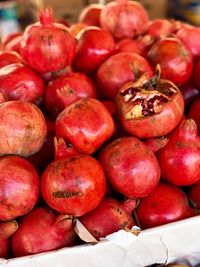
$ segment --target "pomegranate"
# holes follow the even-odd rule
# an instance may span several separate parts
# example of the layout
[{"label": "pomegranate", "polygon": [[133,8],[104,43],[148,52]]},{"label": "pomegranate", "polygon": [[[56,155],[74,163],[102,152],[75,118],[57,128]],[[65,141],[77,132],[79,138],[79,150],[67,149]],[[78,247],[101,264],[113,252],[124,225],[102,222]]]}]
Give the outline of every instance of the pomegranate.
[{"label": "pomegranate", "polygon": [[70,158],[76,156],[81,154],[70,144],[67,144],[62,137],[56,138],[58,137],[54,137],[54,159],[57,160]]},{"label": "pomegranate", "polygon": [[94,237],[98,240],[101,238],[113,233],[121,229],[131,229],[133,225],[135,225],[132,215],[133,210],[136,206],[136,201],[133,199],[130,205],[130,200],[128,203],[129,207],[129,211],[127,211],[123,205],[126,205],[126,203],[121,204],[121,203],[116,200],[112,198],[106,198],[102,200],[102,201],[97,207],[97,208],[93,210],[79,218],[81,222]]},{"label": "pomegranate", "polygon": [[81,73],[71,72],[69,72],[64,75],[58,77],[49,82],[46,88],[45,99],[45,106],[47,111],[54,117],[55,117],[68,106],[72,103],[79,99],[86,98],[96,98],[96,90],[92,81],[92,80],[85,75]]},{"label": "pomegranate", "polygon": [[141,56],[145,56],[144,46],[142,46],[140,42],[138,40],[127,38],[123,38],[125,39],[122,39],[117,42],[116,41],[116,46],[115,48],[117,53],[122,52],[131,52],[141,55]]},{"label": "pomegranate", "polygon": [[156,158],[154,154],[145,144],[145,143],[134,137],[123,137],[113,141],[105,146],[100,152],[99,157],[100,162],[111,185],[112,185],[113,189],[127,197],[134,198],[141,198],[146,196],[152,192],[155,188],[159,182],[160,176],[160,169]]},{"label": "pomegranate", "polygon": [[183,23],[182,23],[179,28],[175,35],[176,37],[177,38],[182,41],[186,48],[192,53],[195,58],[200,56],[200,28],[189,24]]},{"label": "pomegranate", "polygon": [[46,124],[44,117],[42,113],[37,106],[32,103],[27,102],[15,101],[8,101],[0,104],[0,130],[1,134],[0,143],[0,156],[4,155],[13,154],[19,155],[25,157],[27,157],[39,151],[43,144],[47,133]]},{"label": "pomegranate", "polygon": [[141,56],[134,53],[128,52],[121,52],[111,56],[106,60],[102,63],[97,72],[97,82],[99,90],[103,97],[114,101],[118,91],[125,83],[132,81],[145,72],[149,73],[150,77],[154,75],[151,67],[147,60]]},{"label": "pomegranate", "polygon": [[104,104],[104,105],[110,113],[113,117],[115,113],[115,105],[113,101],[109,100],[102,100],[101,103]]},{"label": "pomegranate", "polygon": [[75,54],[76,48],[76,41],[71,35],[68,31],[67,27],[62,24],[54,23],[54,18],[52,8],[48,8],[40,11],[39,16],[40,22],[30,25],[26,28],[22,36],[21,47],[21,54],[25,62],[30,66],[39,72],[44,73],[46,72],[57,71],[71,64]]},{"label": "pomegranate", "polygon": [[51,210],[47,208],[37,207],[28,214],[22,217],[19,223],[19,227],[17,231],[12,235],[11,240],[11,245],[13,253],[16,257],[34,254],[42,252],[49,251],[57,249],[68,246],[71,246],[75,244],[76,236],[75,232],[73,230],[73,222],[71,217],[67,215],[55,215]]},{"label": "pomegranate", "polygon": [[200,56],[197,60],[197,61],[194,67],[194,83],[198,90],[200,91],[200,74],[199,76],[200,70]]},{"label": "pomegranate", "polygon": [[188,197],[192,202],[194,206],[198,209],[200,209],[200,183],[198,180],[198,182],[192,185],[189,189],[188,193]]},{"label": "pomegranate", "polygon": [[102,199],[105,193],[106,185],[105,176],[102,167],[98,161],[94,158],[90,156],[86,155],[80,155],[72,157],[55,161],[49,164],[45,170],[42,175],[41,182],[41,189],[42,195],[46,203],[52,208],[61,213],[66,214],[70,214],[76,216],[81,216],[95,208],[96,208]]},{"label": "pomegranate", "polygon": [[167,137],[153,137],[155,138],[150,138],[146,140],[145,139],[145,143],[150,149],[150,150],[154,152],[154,153],[165,146],[166,146],[167,142],[168,144],[169,138]]},{"label": "pomegranate", "polygon": [[149,35],[150,37],[154,39],[154,41],[160,39],[171,36],[174,30],[174,26],[172,22],[170,20],[161,18],[157,18],[148,22],[147,31],[146,29],[145,35]]},{"label": "pomegranate", "polygon": [[[95,152],[104,142],[110,138],[114,131],[114,123],[113,119],[111,115],[105,106],[98,100],[91,98],[86,98],[78,100],[67,107],[57,116],[56,121],[56,136],[65,138],[63,139],[72,144],[76,150],[83,154],[91,154]],[[84,119],[82,118],[84,113]]]},{"label": "pomegranate", "polygon": [[109,32],[113,35],[115,39],[132,38],[136,37],[138,35],[143,33],[147,24],[148,20],[148,16],[146,11],[141,4],[135,1],[121,0],[114,1],[107,3],[101,12],[100,17],[100,24],[103,29]]},{"label": "pomegranate", "polygon": [[11,220],[19,216],[21,216],[31,211],[34,207],[37,201],[39,192],[39,178],[37,173],[33,165],[26,160],[21,157],[17,156],[7,156],[0,158],[0,220]]},{"label": "pomegranate", "polygon": [[3,37],[2,38],[1,42],[2,50],[4,50],[6,45],[13,39],[16,37],[21,36],[22,34],[22,32],[14,32],[9,34],[8,34]]},{"label": "pomegranate", "polygon": [[173,185],[162,183],[160,183],[151,194],[144,198],[140,200],[138,207],[136,208],[136,212],[141,228],[145,229],[161,225],[180,220],[197,215],[197,211],[193,209],[189,206],[188,200],[186,194],[179,188]]},{"label": "pomegranate", "polygon": [[17,222],[13,220],[12,221],[0,222],[0,258],[7,258],[9,253],[9,237],[17,230],[18,226]]},{"label": "pomegranate", "polygon": [[0,51],[0,68],[1,68],[10,64],[15,63],[22,63],[23,61],[21,57],[17,52],[11,51]]},{"label": "pomegranate", "polygon": [[77,52],[74,59],[73,64],[74,68],[78,71],[87,74],[91,74],[95,72],[102,62],[103,63],[114,51],[115,47],[115,43],[113,38],[111,34],[97,27],[88,27],[80,33],[78,40],[78,43]]},{"label": "pomegranate", "polygon": [[195,122],[196,123],[199,135],[200,135],[200,112],[199,114],[200,106],[200,95],[197,99],[196,97],[196,100],[193,101],[191,105],[188,113],[188,117],[193,119]]},{"label": "pomegranate", "polygon": [[7,41],[3,44],[3,49],[6,51],[14,51],[20,54],[21,47],[22,33],[16,33],[15,37],[14,34],[9,40],[5,40]]},{"label": "pomegranate", "polygon": [[130,82],[125,84],[119,91],[115,99],[116,107],[116,114],[123,128],[129,133],[140,138],[148,138],[157,137],[169,134],[178,124],[182,118],[184,111],[184,100],[182,95],[176,85],[169,81],[160,78],[160,69],[158,64],[155,76],[150,79],[148,73],[143,74],[136,82]]},{"label": "pomegranate", "polygon": [[157,156],[161,170],[162,178],[168,182],[178,186],[186,186],[191,185],[197,182],[200,178],[200,137],[198,136],[196,122],[192,119],[184,119],[180,124],[169,137],[169,141],[166,146],[157,151]]},{"label": "pomegranate", "polygon": [[193,67],[193,58],[191,53],[183,44],[179,39],[170,37],[159,40],[152,45],[147,54],[147,57],[153,67],[155,67],[159,63],[162,71],[161,78],[167,79],[173,82],[178,86],[181,86],[188,81],[192,73]]},{"label": "pomegranate", "polygon": [[104,7],[105,6],[99,3],[88,4],[85,8],[84,7],[79,15],[78,21],[82,23],[84,23],[91,26],[100,26],[100,14],[102,10]]},{"label": "pomegranate", "polygon": [[15,63],[8,65],[0,69],[0,92],[1,92],[6,96],[8,100],[16,100],[32,102],[37,105],[40,105],[42,101],[44,92],[44,84],[42,78],[37,74],[30,68],[20,63]]}]

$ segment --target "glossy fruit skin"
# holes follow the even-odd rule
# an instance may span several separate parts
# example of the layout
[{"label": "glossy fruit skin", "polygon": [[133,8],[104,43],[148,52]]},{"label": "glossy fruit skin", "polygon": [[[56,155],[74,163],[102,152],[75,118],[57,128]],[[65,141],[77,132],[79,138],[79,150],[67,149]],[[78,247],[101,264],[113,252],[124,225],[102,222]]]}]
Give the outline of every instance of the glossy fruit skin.
[{"label": "glossy fruit skin", "polygon": [[114,1],[106,4],[100,15],[100,24],[102,28],[103,29],[111,33],[115,39],[132,38],[132,39],[138,35],[143,33],[148,21],[148,16],[146,10],[138,3],[134,1]]},{"label": "glossy fruit skin", "polygon": [[39,178],[37,172],[33,166],[26,160],[21,157],[17,156],[7,156],[5,157],[1,157],[0,162],[0,193],[1,191],[0,198],[0,220],[4,221],[11,220],[15,218],[23,215],[31,211],[35,205],[38,199],[39,191]]},{"label": "glossy fruit skin", "polygon": [[145,54],[143,47],[136,39],[135,39],[126,38],[122,39],[117,42],[116,43],[116,51],[117,53],[122,52],[130,52],[138,54],[142,56],[146,55]]},{"label": "glossy fruit skin", "polygon": [[[170,133],[178,124],[183,117],[184,109],[184,100],[182,95],[180,91],[174,84],[170,84],[166,85],[166,88],[172,87],[176,88],[176,94],[174,94],[168,102],[162,103],[162,109],[158,112],[144,117],[132,118],[127,118],[126,116],[133,107],[132,101],[124,101],[123,92],[130,88],[134,88],[135,84],[140,83],[139,79],[135,83],[131,82],[127,83],[119,90],[115,100],[116,114],[119,121],[125,131],[130,134],[139,138],[144,138],[161,137]],[[170,81],[164,80],[160,80],[161,85]],[[135,87],[139,89],[139,84]],[[154,94],[154,90],[149,96]],[[141,79],[144,77],[139,78]]]},{"label": "glossy fruit skin", "polygon": [[45,95],[45,107],[48,112],[53,116],[51,117],[56,117],[60,112],[64,110],[64,108],[68,106],[72,103],[79,99],[86,98],[96,98],[96,89],[91,79],[82,73],[72,72],[70,72],[58,77],[49,82],[46,88]]},{"label": "glossy fruit skin", "polygon": [[7,258],[9,253],[10,246],[9,245],[9,239],[12,234],[17,230],[18,226],[17,222],[13,220],[9,221],[3,222],[0,222],[0,258]]},{"label": "glossy fruit skin", "polygon": [[152,151],[145,145],[145,143],[134,137],[123,137],[113,141],[105,146],[100,152],[99,157],[100,162],[102,165],[105,172],[107,178],[111,185],[112,185],[113,189],[127,197],[134,198],[141,198],[146,196],[152,192],[155,188],[159,182],[160,178],[160,168],[156,158]]},{"label": "glossy fruit skin", "polygon": [[171,36],[173,32],[174,28],[173,23],[169,20],[161,18],[157,18],[148,22],[147,30],[146,30],[145,34],[149,35],[150,36],[155,40],[161,39],[165,37]]},{"label": "glossy fruit skin", "polygon": [[195,98],[197,99],[193,101],[190,107],[188,114],[188,118],[192,118],[195,122],[196,123],[199,135],[200,135],[200,111],[199,113],[200,107],[200,97],[197,97],[199,98]]},{"label": "glossy fruit skin", "polygon": [[39,151],[43,144],[47,133],[47,129],[45,119],[42,113],[37,106],[32,103],[27,102],[15,101],[8,101],[0,104],[0,130],[1,134],[0,145],[0,156],[12,154],[27,157]]},{"label": "glossy fruit skin", "polygon": [[29,25],[25,30],[22,36],[21,47],[20,53],[27,64],[34,69],[41,73],[49,72],[53,71],[57,71],[71,64],[75,54],[76,48],[76,40],[72,37],[68,31],[67,27],[62,24],[54,23],[52,9],[48,8],[46,10],[41,10],[39,15],[40,19],[40,22],[33,24]]},{"label": "glossy fruit skin", "polygon": [[88,212],[97,207],[100,202],[105,194],[106,184],[105,176],[102,167],[98,161],[94,158],[90,156],[86,155],[81,155],[65,159],[54,161],[48,165],[42,175],[41,182],[41,189],[42,195],[46,203],[52,208],[61,213],[66,214],[70,214],[74,216],[80,216]]},{"label": "glossy fruit skin", "polygon": [[131,215],[131,210],[130,213],[126,211],[123,207],[120,202],[119,202],[113,198],[104,198],[101,202],[97,207],[97,208],[79,218],[81,222],[94,237],[98,240],[101,238],[118,231],[118,230],[123,229],[131,229],[133,225],[135,225],[134,221]]},{"label": "glossy fruit skin", "polygon": [[0,54],[0,68],[1,68],[10,64],[15,63],[22,63],[23,61],[21,57],[17,52],[13,51],[1,51]]},{"label": "glossy fruit skin", "polygon": [[90,4],[81,10],[78,20],[79,22],[84,23],[91,26],[100,26],[100,14],[102,10],[104,7],[105,6],[99,3],[93,3],[95,4]]},{"label": "glossy fruit skin", "polygon": [[188,50],[186,48],[181,41],[176,38],[168,37],[157,41],[149,50],[147,54],[147,57],[149,61],[154,68],[158,64],[160,64],[162,72],[161,74],[161,78],[169,80],[176,84],[177,86],[181,86],[188,81],[192,73],[193,67],[193,58],[191,52]]},{"label": "glossy fruit skin", "polygon": [[58,249],[63,247],[70,246],[75,244],[76,235],[73,230],[73,226],[71,218],[66,219],[67,215],[55,215],[50,209],[41,207],[37,207],[28,214],[22,217],[19,223],[19,227],[17,231],[12,235],[11,240],[11,245],[13,253],[16,257],[35,254],[38,253]]},{"label": "glossy fruit skin", "polygon": [[152,193],[145,198],[141,199],[139,204],[136,209],[136,213],[142,229],[146,229],[154,227],[176,221],[184,219],[196,215],[194,210],[190,208],[186,194],[179,188],[173,185],[162,183],[160,183],[155,189]]},{"label": "glossy fruit skin", "polygon": [[[102,144],[110,138],[114,131],[114,123],[113,119],[111,115],[105,106],[98,100],[91,98],[87,98],[85,99],[81,99],[73,103],[67,107],[57,116],[56,121],[56,136],[65,138],[64,140],[72,144],[76,150],[83,154],[91,154],[95,152]],[[82,118],[84,113],[84,119]]]},{"label": "glossy fruit skin", "polygon": [[151,67],[147,60],[141,56],[134,53],[128,52],[121,52],[111,56],[105,61],[101,65],[98,69],[97,74],[97,82],[99,90],[103,97],[114,101],[118,91],[125,83],[135,80],[137,76],[141,76],[145,72],[149,72],[150,77],[154,75]]},{"label": "glossy fruit skin", "polygon": [[191,185],[197,182],[200,178],[200,137],[198,136],[196,122],[192,119],[184,119],[179,125],[173,132],[171,136],[169,137],[169,141],[165,147],[157,151],[157,156],[158,160],[161,170],[162,178],[166,181],[172,184],[179,186],[186,186]]},{"label": "glossy fruit skin", "polygon": [[1,92],[6,96],[8,100],[17,100],[31,102],[37,105],[40,105],[42,101],[44,92],[44,83],[41,77],[35,72],[30,68],[21,63],[15,63],[5,66],[0,69],[0,92]]},{"label": "glossy fruit skin", "polygon": [[80,35],[78,39],[78,43],[77,50],[73,63],[73,65],[76,71],[84,73],[88,75],[94,73],[97,69],[114,51],[115,47],[115,43],[113,38],[111,34],[97,27],[88,27],[80,33]]}]

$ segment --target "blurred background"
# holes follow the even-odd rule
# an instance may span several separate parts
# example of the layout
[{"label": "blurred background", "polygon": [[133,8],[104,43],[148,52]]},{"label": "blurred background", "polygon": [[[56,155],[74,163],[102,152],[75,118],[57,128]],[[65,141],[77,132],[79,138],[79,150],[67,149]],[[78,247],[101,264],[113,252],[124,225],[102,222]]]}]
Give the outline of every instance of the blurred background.
[{"label": "blurred background", "polygon": [[[42,7],[46,7],[50,6],[54,10],[56,19],[64,19],[70,24],[76,22],[81,10],[86,6],[92,3],[98,3],[105,4],[110,1],[102,0],[98,1],[92,0],[18,0],[14,1],[0,1],[0,36],[3,37],[8,34],[18,31],[22,30],[29,24],[34,22],[38,20],[37,13],[38,15],[38,10]],[[200,26],[200,1],[182,0],[138,0],[145,8],[148,12],[150,19],[157,18],[174,18],[188,22],[194,25]]]}]

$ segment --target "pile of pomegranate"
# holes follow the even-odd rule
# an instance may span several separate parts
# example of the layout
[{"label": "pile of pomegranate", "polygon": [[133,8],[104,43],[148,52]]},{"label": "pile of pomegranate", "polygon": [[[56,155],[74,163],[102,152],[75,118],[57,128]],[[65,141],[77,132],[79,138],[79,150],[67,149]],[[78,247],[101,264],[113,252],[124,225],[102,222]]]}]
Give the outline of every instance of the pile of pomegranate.
[{"label": "pile of pomegranate", "polygon": [[147,12],[137,1],[117,0],[104,5],[92,4],[82,11],[77,23],[68,26],[54,21],[53,11],[50,7],[39,12],[39,22],[28,26],[23,32],[10,35],[2,40],[0,56],[0,258],[8,258],[29,255],[84,243],[74,228],[78,220],[97,241],[121,229],[128,231],[137,224],[142,230],[180,220],[200,214],[200,32],[200,28],[178,21],[167,19],[148,19]]}]

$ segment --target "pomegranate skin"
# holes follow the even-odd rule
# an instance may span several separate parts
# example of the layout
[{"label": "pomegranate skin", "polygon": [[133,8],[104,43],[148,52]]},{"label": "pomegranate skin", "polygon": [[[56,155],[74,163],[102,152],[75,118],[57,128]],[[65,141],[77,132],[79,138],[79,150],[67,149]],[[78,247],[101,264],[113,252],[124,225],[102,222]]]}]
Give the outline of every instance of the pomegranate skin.
[{"label": "pomegranate skin", "polygon": [[37,106],[32,103],[27,102],[15,101],[8,101],[0,104],[0,130],[1,134],[0,143],[0,156],[11,154],[27,157],[39,151],[43,144],[47,133],[47,129],[45,119],[42,113]]},{"label": "pomegranate skin", "polygon": [[133,209],[129,212],[126,211],[121,204],[116,200],[112,198],[106,198],[102,200],[102,201],[97,207],[97,208],[79,218],[81,222],[94,237],[98,240],[103,237],[104,237],[121,229],[131,229],[133,225],[135,225],[134,221],[131,215]]},{"label": "pomegranate skin", "polygon": [[141,228],[145,229],[161,225],[180,220],[196,215],[194,210],[190,208],[187,197],[183,191],[179,188],[173,185],[168,184],[160,183],[156,188],[150,195],[145,198],[141,199],[139,204],[137,208],[136,207],[136,212]]},{"label": "pomegranate skin", "polygon": [[44,83],[41,77],[34,72],[31,68],[20,63],[15,63],[5,66],[0,69],[0,92],[1,92],[5,95],[8,100],[18,100],[23,101],[32,102],[37,105],[41,104],[42,98],[43,100],[44,88]]},{"label": "pomegranate skin", "polygon": [[156,18],[158,19],[154,19],[150,21],[149,22],[145,34],[150,36],[150,37],[155,39],[160,39],[166,37],[171,36],[174,30],[174,26],[172,22],[170,20],[166,19]]},{"label": "pomegranate skin", "polygon": [[147,60],[141,56],[134,53],[128,52],[121,52],[111,56],[101,64],[97,71],[97,82],[99,90],[103,97],[114,101],[118,91],[125,83],[133,81],[136,77],[140,77],[143,73],[148,72],[150,77],[154,75],[151,67]]},{"label": "pomegranate skin", "polygon": [[21,57],[17,52],[13,51],[1,51],[0,54],[0,68],[1,68],[10,64],[15,63],[22,63],[23,61]]},{"label": "pomegranate skin", "polygon": [[55,117],[68,106],[72,103],[79,99],[86,98],[96,98],[96,90],[90,78],[83,74],[84,73],[71,72],[52,80],[53,81],[49,82],[46,88],[45,99],[45,106],[47,111],[54,117]]},{"label": "pomegranate skin", "polygon": [[37,201],[39,192],[39,178],[37,172],[33,166],[26,160],[21,157],[17,156],[8,156],[0,158],[0,220],[4,221],[13,219],[17,217],[21,216],[31,211],[34,207]]},{"label": "pomegranate skin", "polygon": [[200,209],[200,183],[199,181],[193,185],[189,188],[188,197],[192,202],[195,207],[195,208]]},{"label": "pomegranate skin", "polygon": [[[114,123],[113,119],[111,115],[105,106],[98,100],[91,98],[87,98],[85,99],[81,99],[73,103],[67,107],[57,116],[56,121],[56,136],[63,137],[65,141],[72,144],[76,150],[83,154],[91,154],[95,152],[104,142],[110,138],[114,131]],[[82,118],[84,113],[84,119]]]},{"label": "pomegranate skin", "polygon": [[195,122],[197,126],[199,136],[200,134],[200,112],[199,114],[200,106],[200,94],[198,98],[197,96],[196,98],[192,103],[189,109],[188,116],[188,118],[192,118]]},{"label": "pomegranate skin", "polygon": [[49,251],[57,249],[68,246],[75,245],[76,235],[73,229],[72,219],[66,215],[55,215],[51,210],[47,208],[37,207],[28,214],[22,217],[19,223],[19,227],[17,231],[12,235],[11,240],[11,245],[13,253],[16,257],[34,254],[42,252]]},{"label": "pomegranate skin", "polygon": [[102,28],[103,29],[111,33],[115,39],[132,38],[136,37],[138,35],[143,33],[147,24],[148,20],[148,16],[146,10],[142,7],[143,6],[135,1],[113,1],[109,3],[105,5],[105,6],[101,12],[100,17],[100,24]]},{"label": "pomegranate skin", "polygon": [[200,70],[200,58],[198,58],[196,63],[194,67],[194,81],[195,85],[200,92],[200,76],[199,78],[200,74],[199,76]]},{"label": "pomegranate skin", "polygon": [[196,122],[192,119],[184,119],[174,131],[170,137],[168,142],[166,146],[157,151],[157,156],[160,167],[161,168],[162,178],[166,181],[177,186],[188,186],[193,184],[197,182],[200,178],[200,137],[198,136]]},{"label": "pomegranate skin", "polygon": [[102,167],[98,161],[92,157],[86,155],[82,155],[56,161],[49,164],[45,170],[42,175],[41,182],[41,190],[43,198],[50,207],[59,212],[65,214],[70,214],[74,216],[80,216],[88,212],[97,207],[103,197],[105,193],[106,184],[105,177]]},{"label": "pomegranate skin", "polygon": [[109,182],[116,191],[128,197],[133,198],[141,198],[146,196],[152,192],[158,184],[160,179],[160,168],[156,158],[152,151],[141,141],[134,137],[123,137],[118,139],[117,139],[107,145],[100,151],[99,158]]},{"label": "pomegranate skin", "polygon": [[83,9],[80,14],[78,20],[79,22],[84,23],[91,26],[100,26],[100,14],[101,12],[104,7],[105,6],[99,3],[93,3],[95,4],[90,4]]},{"label": "pomegranate skin", "polygon": [[71,64],[75,54],[76,50],[76,41],[71,35],[68,31],[67,27],[62,24],[54,23],[54,19],[52,9],[48,8],[44,10],[41,10],[39,15],[40,19],[40,22],[31,25],[26,28],[22,36],[21,47],[20,53],[26,63],[34,69],[41,73],[49,72],[53,71],[57,71]]}]

